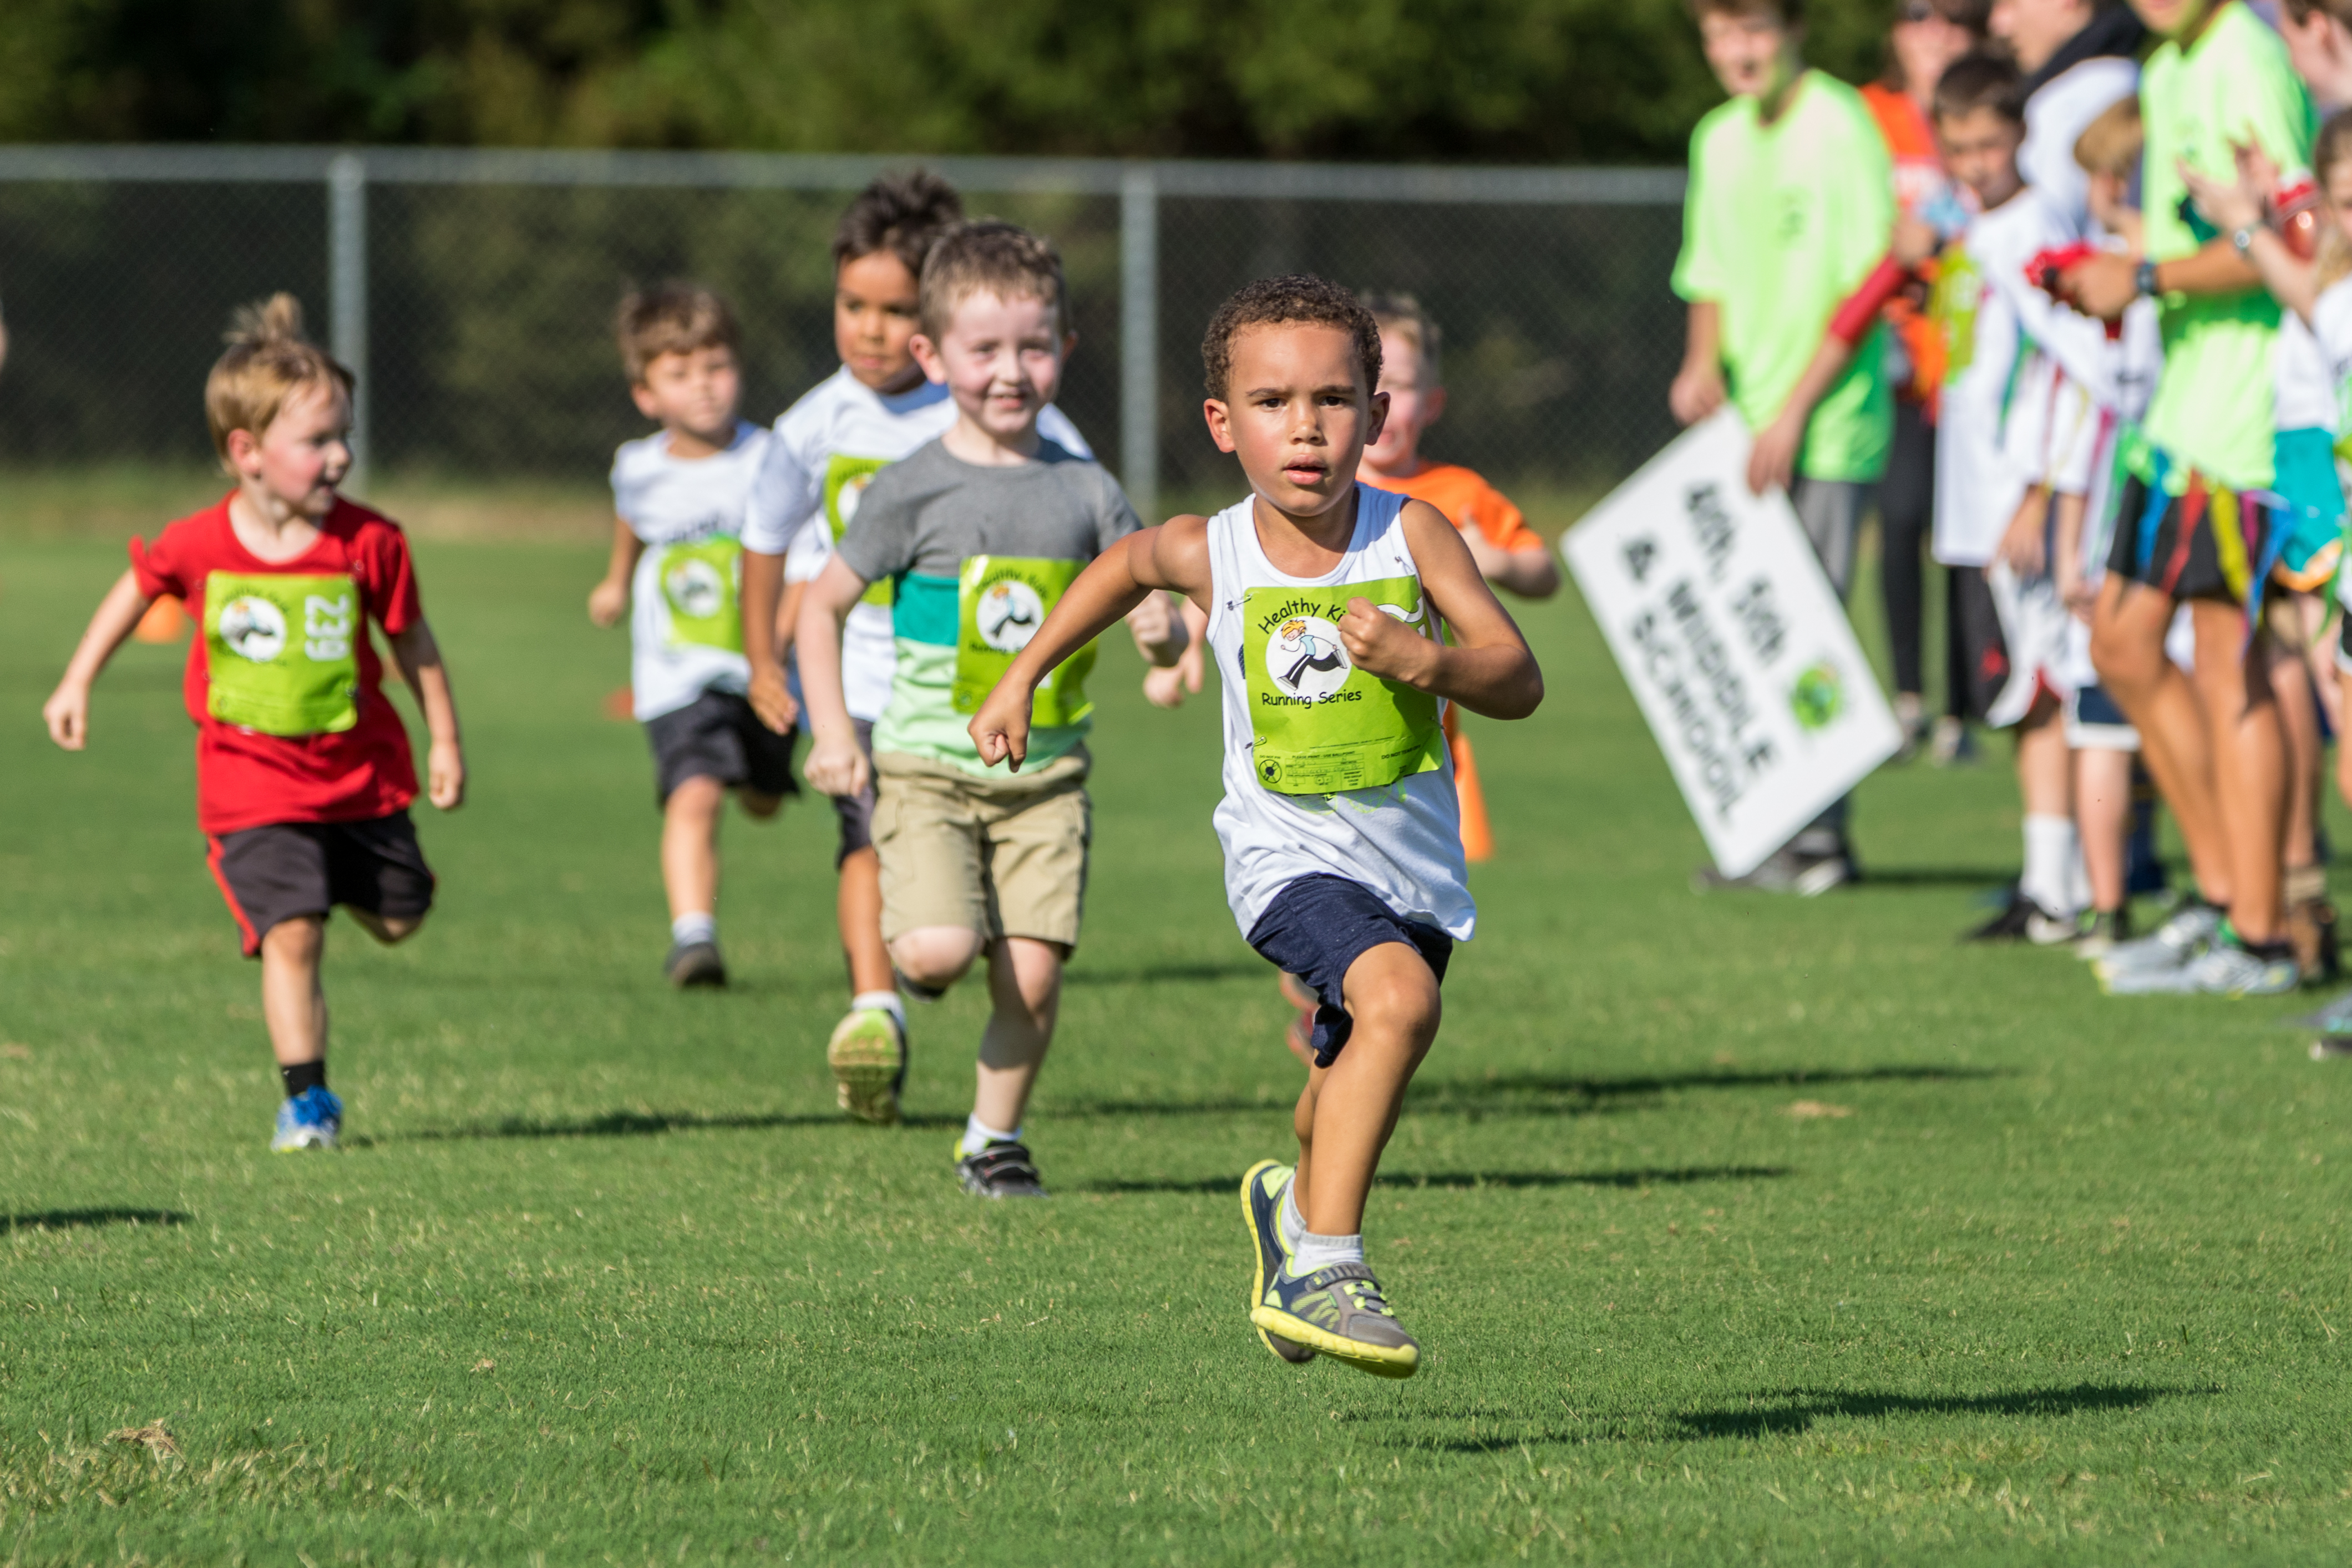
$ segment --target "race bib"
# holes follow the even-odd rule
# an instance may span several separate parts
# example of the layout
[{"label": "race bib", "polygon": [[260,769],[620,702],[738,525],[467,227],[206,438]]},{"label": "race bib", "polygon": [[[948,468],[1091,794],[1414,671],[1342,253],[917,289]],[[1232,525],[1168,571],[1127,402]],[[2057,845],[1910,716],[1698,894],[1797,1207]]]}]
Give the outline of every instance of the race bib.
[{"label": "race bib", "polygon": [[1350,599],[1360,596],[1426,636],[1432,632],[1417,577],[1406,576],[1324,588],[1252,587],[1244,593],[1244,672],[1254,735],[1255,773],[1261,785],[1279,794],[1307,795],[1388,786],[1402,777],[1440,768],[1446,750],[1435,696],[1355,668],[1336,627]]},{"label": "race bib", "polygon": [[364,634],[356,587],[349,574],[255,575],[215,571],[206,576],[202,624],[207,650],[208,714],[221,721],[273,736],[296,737],[347,731],[357,724],[358,679],[357,642]]},{"label": "race bib", "polygon": [[664,547],[656,576],[669,618],[669,642],[672,646],[700,646],[740,653],[743,649],[740,593],[741,546],[739,539],[726,535]]},{"label": "race bib", "polygon": [[[824,487],[824,508],[832,541],[838,545],[854,517],[866,486],[879,471],[888,465],[887,460],[835,454],[828,458]],[[887,607],[894,600],[894,583],[886,578],[869,584],[860,601]]]},{"label": "race bib", "polygon": [[[1087,563],[1073,560],[982,555],[967,559],[959,578],[959,626],[951,700],[956,712],[974,713]],[[1096,643],[1090,642],[1045,675],[1034,691],[1032,721],[1036,727],[1059,727],[1076,724],[1092,711],[1083,686],[1098,653]]]}]

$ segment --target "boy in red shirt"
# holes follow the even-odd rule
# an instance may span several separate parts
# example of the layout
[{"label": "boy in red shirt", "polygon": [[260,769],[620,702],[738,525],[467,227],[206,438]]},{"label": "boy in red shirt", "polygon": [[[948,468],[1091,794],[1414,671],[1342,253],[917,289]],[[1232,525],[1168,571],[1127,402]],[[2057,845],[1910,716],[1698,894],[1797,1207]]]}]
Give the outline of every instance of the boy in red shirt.
[{"label": "boy in red shirt", "polygon": [[465,772],[456,713],[438,649],[423,616],[404,537],[395,524],[336,495],[346,470],[352,373],[300,336],[299,305],[283,293],[240,313],[229,346],[206,380],[206,413],[216,452],[238,486],[213,507],[168,526],[152,546],[131,540],[131,564],[100,604],[43,715],[54,742],[71,751],[87,746],[90,691],[99,673],[157,599],[170,595],[196,609],[197,627],[184,679],[185,704],[198,728],[198,815],[212,869],[241,931],[245,956],[261,957],[264,1013],[285,1089],[271,1146],[278,1153],[337,1145],[342,1105],[325,1085],[326,1007],[319,976],[326,915],[339,903],[379,942],[397,943],[415,932],[430,907],[435,884],[405,810],[418,790],[404,725],[380,688],[381,668],[364,622],[378,622],[429,727],[428,797],[445,811],[462,803]]}]

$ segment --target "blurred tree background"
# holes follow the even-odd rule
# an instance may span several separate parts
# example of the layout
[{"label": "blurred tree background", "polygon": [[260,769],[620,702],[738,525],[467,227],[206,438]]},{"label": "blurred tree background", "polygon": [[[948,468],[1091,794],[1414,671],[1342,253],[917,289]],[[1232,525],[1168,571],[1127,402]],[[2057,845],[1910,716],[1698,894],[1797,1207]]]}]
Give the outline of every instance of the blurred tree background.
[{"label": "blurred tree background", "polygon": [[[1679,162],[1690,125],[1718,98],[1682,0],[7,0],[0,40],[0,141],[218,141],[717,148],[793,151],[1538,162]],[[1814,0],[1807,54],[1851,80],[1878,68],[1887,0]]]}]

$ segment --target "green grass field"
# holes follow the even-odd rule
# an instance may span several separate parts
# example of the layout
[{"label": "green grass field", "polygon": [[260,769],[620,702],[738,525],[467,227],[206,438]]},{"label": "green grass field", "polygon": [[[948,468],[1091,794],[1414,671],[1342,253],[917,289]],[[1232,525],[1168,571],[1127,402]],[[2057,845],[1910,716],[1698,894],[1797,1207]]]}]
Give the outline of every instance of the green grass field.
[{"label": "green grass field", "polygon": [[[831,935],[830,812],[803,801],[770,827],[730,822],[724,928],[739,986],[721,996],[667,992],[649,768],[638,731],[599,715],[626,652],[579,612],[598,552],[558,544],[426,543],[422,579],[467,719],[475,799],[447,819],[419,810],[443,904],[417,941],[384,953],[336,923],[328,975],[352,1145],[338,1155],[278,1159],[264,1146],[276,1094],[248,967],[201,861],[176,649],[129,647],[100,688],[91,752],[54,752],[34,713],[121,556],[112,542],[0,542],[0,1557],[10,1563],[1236,1563],[2313,1562],[2352,1555],[2351,1066],[2308,1061],[2285,1003],[2105,1000],[2068,956],[1953,946],[2016,853],[2014,794],[2001,768],[1889,771],[1862,790],[1857,829],[1873,884],[1813,902],[1692,895],[1699,839],[1573,595],[1527,615],[1551,694],[1532,722],[1475,727],[1503,852],[1473,877],[1486,924],[1454,963],[1445,1029],[1404,1114],[1366,1222],[1372,1259],[1430,1358],[1412,1383],[1276,1364],[1245,1324],[1248,1254],[1233,1186],[1251,1159],[1285,1153],[1296,1077],[1270,974],[1232,929],[1207,815],[1218,786],[1213,706],[1146,709],[1125,648],[1105,659],[1091,917],[1031,1127],[1054,1200],[983,1207],[948,1171],[982,1007],[969,992],[917,1015],[909,1125],[882,1132],[837,1120],[821,1051],[844,991]],[[158,1420],[177,1452],[110,1437]]]}]

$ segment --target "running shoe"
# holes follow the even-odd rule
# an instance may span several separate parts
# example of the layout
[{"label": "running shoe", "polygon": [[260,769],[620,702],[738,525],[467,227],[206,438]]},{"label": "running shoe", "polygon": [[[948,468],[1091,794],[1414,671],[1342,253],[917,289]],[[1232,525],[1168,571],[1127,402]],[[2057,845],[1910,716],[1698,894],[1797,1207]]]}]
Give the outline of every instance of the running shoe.
[{"label": "running shoe", "polygon": [[1800,896],[1816,896],[1859,879],[1851,860],[1843,853],[1804,854],[1784,847],[1744,876],[1731,877],[1711,865],[1699,867],[1693,873],[1692,884],[1696,892],[1738,890],[1795,894]]},{"label": "running shoe", "polygon": [[1016,1141],[992,1141],[978,1153],[959,1157],[955,1167],[965,1191],[986,1198],[1042,1198],[1048,1196],[1029,1149]]},{"label": "running shoe", "polygon": [[2183,967],[2213,943],[2223,921],[2221,910],[2199,899],[2182,904],[2147,937],[2119,944],[2096,963],[2102,979],[2136,968],[2176,968]]},{"label": "running shoe", "polygon": [[1972,943],[2022,941],[2040,946],[2056,946],[2074,940],[2081,933],[2080,920],[2051,914],[2015,888],[2011,889],[2007,905],[1996,917],[1965,934],[1962,940]]},{"label": "running shoe", "polygon": [[840,1021],[828,1041],[828,1063],[836,1080],[838,1107],[856,1119],[881,1126],[897,1123],[908,1061],[906,1032],[898,1018],[885,1008],[854,1009]]},{"label": "running shoe", "polygon": [[1420,1347],[1401,1327],[1386,1303],[1379,1281],[1365,1263],[1338,1264],[1294,1280],[1286,1269],[1277,1270],[1251,1312],[1252,1322],[1262,1331],[1299,1343],[1379,1376],[1402,1379],[1412,1375],[1420,1364]]},{"label": "running shoe", "polygon": [[[1265,1300],[1269,1281],[1279,1276],[1289,1256],[1281,1240],[1278,1215],[1295,1173],[1291,1167],[1269,1159],[1255,1163],[1245,1175],[1240,1189],[1245,1220],[1251,1231],[1255,1256],[1255,1277],[1249,1301],[1255,1325],[1256,1307]],[[1314,1358],[1314,1349],[1258,1326],[1256,1333],[1268,1350],[1286,1363],[1301,1365]]]},{"label": "running shoe", "polygon": [[314,1086],[283,1101],[277,1114],[271,1149],[277,1153],[293,1153],[310,1149],[337,1149],[343,1108],[338,1097],[323,1086]]},{"label": "running shoe", "polygon": [[2103,984],[2110,995],[2204,994],[2238,998],[2289,995],[2300,987],[2301,972],[2292,955],[2270,958],[2252,953],[2233,941],[2222,940],[2185,964],[2167,967],[2148,967],[2103,974]]},{"label": "running shoe", "polygon": [[712,942],[675,943],[664,961],[665,977],[677,988],[723,988],[727,983],[727,972],[718,946]]},{"label": "running shoe", "polygon": [[2078,957],[2087,960],[2105,957],[2118,946],[2130,939],[2130,920],[2128,905],[2115,910],[2094,912],[2072,944],[2072,949]]},{"label": "running shoe", "polygon": [[1935,719],[1928,748],[1930,762],[1937,768],[1970,765],[1977,761],[1978,752],[1973,737],[1965,722],[1953,716],[1946,715]]},{"label": "running shoe", "polygon": [[2314,1040],[2309,1048],[2309,1055],[2313,1061],[2326,1061],[2352,1057],[2352,1037],[2339,1036],[2324,1036]]}]

